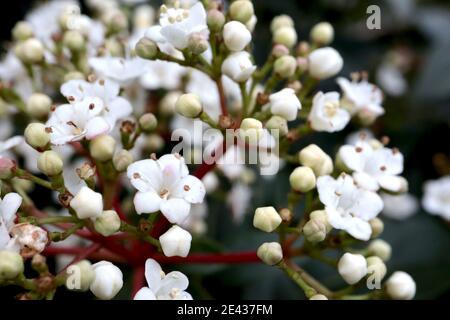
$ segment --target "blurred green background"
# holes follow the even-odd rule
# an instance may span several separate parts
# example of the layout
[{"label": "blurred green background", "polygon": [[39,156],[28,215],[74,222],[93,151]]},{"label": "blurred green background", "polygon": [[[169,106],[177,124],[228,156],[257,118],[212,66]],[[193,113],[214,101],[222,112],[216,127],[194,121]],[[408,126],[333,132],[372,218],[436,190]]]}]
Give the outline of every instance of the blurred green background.
[{"label": "blurred green background", "polygon": [[[276,15],[286,13],[294,18],[300,41],[308,38],[310,29],[316,22],[327,21],[332,22],[336,33],[333,45],[345,59],[344,68],[341,74],[347,76],[354,71],[368,70],[371,81],[377,83],[376,75],[383,63],[395,61],[407,83],[407,90],[399,96],[387,95],[384,104],[386,115],[380,118],[372,128],[377,136],[386,135],[391,138],[391,145],[399,148],[405,156],[405,177],[409,180],[411,192],[420,199],[423,182],[450,173],[450,1],[431,1],[398,0],[372,1],[339,0],[294,1],[287,0],[254,0],[258,23],[254,34],[256,60],[261,65],[270,49],[270,20]],[[422,211],[405,221],[397,221],[384,218],[385,230],[381,237],[393,245],[393,257],[387,264],[389,272],[403,270],[411,274],[417,283],[417,299],[450,298],[450,231],[448,222]],[[280,270],[259,264],[237,266],[213,265],[176,266],[181,271],[187,272],[191,281],[189,291],[197,298],[297,299],[304,295]],[[252,226],[252,208],[265,205],[285,206],[285,196],[289,187],[288,176],[293,167],[287,165],[275,180],[260,179],[252,186],[254,194],[251,207],[243,223],[238,226],[231,221],[222,202],[209,199],[209,234],[217,243],[198,241],[194,243],[193,250],[253,250],[264,241],[271,240],[275,236],[256,231]],[[14,23],[22,18],[32,1],[20,0],[9,4],[11,9],[1,11],[1,39],[8,40]],[[338,288],[343,283],[335,270],[312,261],[298,259],[299,264],[332,288]],[[298,148],[313,141],[334,154],[347,135],[358,128],[350,126],[338,134],[316,134],[313,138],[302,141]],[[381,9],[381,30],[369,30],[366,26],[367,6],[377,4]],[[322,90],[338,90],[337,84],[332,79],[322,84]],[[118,298],[129,298],[129,288],[124,288]],[[56,297],[64,298],[65,294]]]}]

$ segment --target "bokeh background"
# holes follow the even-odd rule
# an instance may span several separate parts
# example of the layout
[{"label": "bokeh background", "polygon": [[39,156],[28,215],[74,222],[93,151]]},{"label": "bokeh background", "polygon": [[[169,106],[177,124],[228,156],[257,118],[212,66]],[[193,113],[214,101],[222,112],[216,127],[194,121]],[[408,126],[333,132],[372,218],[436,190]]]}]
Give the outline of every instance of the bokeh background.
[{"label": "bokeh background", "polygon": [[[332,22],[336,32],[334,46],[344,57],[345,64],[341,74],[347,76],[354,71],[368,71],[371,81],[381,86],[386,92],[385,107],[386,115],[380,118],[372,128],[377,136],[386,135],[390,137],[392,146],[397,146],[405,156],[405,177],[409,180],[411,193],[420,200],[423,182],[450,173],[450,2],[446,0],[437,1],[401,0],[370,1],[340,0],[296,1],[292,0],[254,0],[258,22],[254,38],[256,45],[255,55],[257,62],[262,63],[270,49],[270,21],[275,15],[287,13],[294,18],[299,39],[308,39],[310,28],[317,22],[326,21]],[[450,224],[438,217],[429,215],[422,210],[407,220],[399,221],[384,218],[385,230],[381,237],[391,243],[394,255],[387,265],[390,271],[403,270],[411,274],[417,283],[417,299],[450,299]],[[246,265],[200,265],[176,266],[182,271],[187,273],[191,281],[189,291],[197,298],[297,299],[303,296],[302,292],[279,270],[260,264]],[[274,235],[266,235],[251,228],[252,208],[265,205],[284,206],[287,191],[289,187],[288,176],[293,167],[286,166],[274,181],[261,179],[254,184],[252,204],[242,224],[235,224],[223,210],[228,210],[219,200],[209,199],[208,235],[215,240],[197,239],[192,250],[254,250],[261,242],[273,239]],[[3,44],[10,39],[10,31],[16,21],[21,19],[33,4],[32,0],[17,0],[7,2],[8,8],[0,11],[0,37]],[[299,259],[299,263],[307,270],[333,289],[342,285],[342,281],[335,270],[312,261]],[[334,154],[345,139],[356,127],[350,126],[338,134],[317,134],[311,139],[301,141],[298,148],[313,141]],[[381,7],[381,30],[370,30],[366,28],[367,8],[371,3]],[[322,90],[338,90],[337,84],[332,79],[322,85]],[[60,293],[55,298],[81,298],[80,294]],[[125,287],[117,298],[128,298],[130,289]],[[395,73],[387,77],[383,69],[395,66]],[[0,297],[6,296],[5,291],[1,290]]]}]

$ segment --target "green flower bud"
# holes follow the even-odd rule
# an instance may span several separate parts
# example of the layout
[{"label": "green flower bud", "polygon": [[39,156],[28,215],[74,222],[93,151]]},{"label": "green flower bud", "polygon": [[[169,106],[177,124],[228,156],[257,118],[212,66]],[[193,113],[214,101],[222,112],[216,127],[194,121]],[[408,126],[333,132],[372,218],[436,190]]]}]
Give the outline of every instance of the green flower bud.
[{"label": "green flower bud", "polygon": [[157,55],[159,50],[155,42],[145,37],[142,37],[136,45],[135,50],[136,54],[140,57],[144,59],[148,59],[150,60],[155,59]]},{"label": "green flower bud", "polygon": [[310,242],[315,243],[323,241],[326,237],[327,231],[326,225],[322,220],[318,219],[310,219],[304,226],[303,228],[303,232],[306,239]]},{"label": "green flower bud", "polygon": [[33,117],[38,118],[42,118],[48,115],[51,109],[52,103],[52,99],[51,101],[50,97],[45,94],[41,93],[34,93],[28,98],[27,102],[26,107],[28,113]]},{"label": "green flower bud", "polygon": [[383,261],[387,261],[390,259],[392,251],[391,245],[385,241],[381,239],[376,239],[371,242],[367,248],[369,252],[370,253],[381,258]]},{"label": "green flower bud", "polygon": [[18,253],[10,251],[2,250],[4,251],[0,251],[0,280],[10,280],[15,278],[24,272],[24,265],[22,257]]},{"label": "green flower bud", "polygon": [[266,128],[269,130],[278,130],[280,136],[285,136],[288,132],[288,126],[287,121],[285,118],[278,116],[275,115],[270,118],[266,123]]},{"label": "green flower bud", "polygon": [[55,152],[51,150],[48,150],[39,155],[38,161],[37,162],[37,166],[39,170],[43,173],[48,176],[55,176],[61,173],[63,169],[63,162],[60,156]]},{"label": "green flower bud", "polygon": [[24,21],[20,21],[18,22],[17,22],[12,31],[12,35],[15,40],[17,40],[22,41],[32,37],[33,35],[33,31],[31,26],[28,22]]},{"label": "green flower bud", "polygon": [[91,156],[95,159],[104,162],[112,159],[114,153],[116,142],[114,138],[108,135],[101,135],[92,140],[90,144],[90,148]]},{"label": "green flower bud", "polygon": [[96,231],[106,237],[111,235],[119,231],[121,225],[121,221],[120,218],[117,213],[113,210],[106,210],[108,211],[103,211],[101,215],[95,219],[94,226]]},{"label": "green flower bud", "polygon": [[209,46],[208,47],[208,42],[204,35],[203,35],[199,33],[194,33],[189,37],[188,42],[188,48],[193,54],[197,55],[201,54],[207,50]]},{"label": "green flower bud", "polygon": [[236,20],[242,22],[242,23],[246,23],[251,19],[254,14],[254,8],[252,2],[248,0],[237,0],[232,3],[229,8],[229,13],[232,20]]},{"label": "green flower bud", "polygon": [[321,46],[330,44],[333,41],[334,37],[334,31],[333,27],[330,23],[326,22],[322,22],[317,24],[311,29],[310,35],[311,41]]},{"label": "green flower bud", "polygon": [[225,18],[224,14],[220,11],[216,9],[213,9],[208,11],[207,16],[207,24],[209,29],[213,32],[218,32],[221,30],[225,23]]},{"label": "green flower bud", "polygon": [[150,113],[146,113],[139,118],[139,124],[142,130],[147,132],[152,131],[155,129],[156,129],[158,123],[157,119],[154,114]]},{"label": "green flower bud", "polygon": [[288,78],[294,75],[297,68],[297,62],[295,58],[291,56],[287,55],[279,58],[275,61],[274,66],[274,72],[278,75],[283,78]]},{"label": "green flower bud", "polygon": [[296,30],[292,27],[281,27],[274,32],[273,37],[273,42],[277,44],[281,44],[287,46],[285,47],[292,48],[297,42],[297,35]]},{"label": "green flower bud", "polygon": [[63,39],[63,43],[70,51],[77,52],[84,50],[86,42],[83,36],[79,31],[73,30],[69,30],[64,33]]},{"label": "green flower bud", "polygon": [[42,62],[44,59],[44,47],[41,41],[35,38],[30,38],[16,45],[15,52],[16,56],[25,64],[36,64]]},{"label": "green flower bud", "polygon": [[256,209],[253,221],[253,226],[261,230],[269,233],[273,231],[281,224],[282,220],[280,216],[274,207],[261,207]]},{"label": "green flower bud", "polygon": [[113,164],[115,168],[118,172],[122,172],[126,170],[127,168],[133,161],[134,160],[132,155],[129,151],[125,150],[119,150],[121,151],[115,153],[113,157]]},{"label": "green flower bud", "polygon": [[371,220],[370,219],[369,223],[371,227],[372,231],[371,238],[375,238],[377,237],[383,232],[384,228],[384,224],[382,220],[378,218],[375,218]]},{"label": "green flower bud", "polygon": [[311,168],[304,166],[300,167],[297,167],[291,174],[289,178],[290,184],[293,190],[304,193],[309,191],[315,188],[316,184],[316,179],[313,171]]},{"label": "green flower bud", "polygon": [[273,34],[277,29],[284,27],[294,27],[294,23],[293,19],[290,16],[286,15],[279,15],[274,18],[271,23],[271,30]]},{"label": "green flower bud", "polygon": [[203,109],[202,104],[199,97],[197,95],[188,93],[189,94],[184,94],[180,96],[175,105],[175,108],[178,113],[186,117],[191,118],[195,118],[199,116]]},{"label": "green flower bud", "polygon": [[367,264],[368,274],[374,274],[377,279],[381,281],[384,277],[386,275],[387,269],[385,263],[377,256],[371,256],[366,258]]},{"label": "green flower bud", "polygon": [[38,150],[41,150],[46,148],[49,144],[50,140],[50,136],[44,124],[40,123],[30,123],[26,128],[24,134],[25,139],[28,144],[34,148]]}]

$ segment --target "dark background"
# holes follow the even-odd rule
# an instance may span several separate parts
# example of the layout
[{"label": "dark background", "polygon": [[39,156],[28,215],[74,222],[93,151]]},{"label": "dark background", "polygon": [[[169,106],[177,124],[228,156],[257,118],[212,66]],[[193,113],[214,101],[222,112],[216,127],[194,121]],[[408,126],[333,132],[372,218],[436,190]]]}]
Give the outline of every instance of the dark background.
[{"label": "dark background", "polygon": [[[333,45],[343,56],[345,63],[342,75],[347,75],[353,71],[366,70],[370,72],[371,80],[385,53],[394,48],[401,48],[407,51],[411,58],[410,68],[406,74],[409,85],[408,93],[400,97],[386,97],[384,105],[387,114],[379,120],[373,128],[376,133],[391,137],[391,145],[399,147],[405,156],[405,174],[410,184],[410,191],[420,199],[423,181],[450,173],[450,74],[450,1],[414,1],[410,0],[370,1],[320,0],[316,1],[258,0],[254,2],[259,21],[254,34],[257,62],[263,62],[270,48],[270,21],[275,15],[286,13],[294,17],[299,39],[307,39],[311,26],[320,21],[330,21],[337,31]],[[422,211],[406,221],[385,220],[385,231],[381,237],[393,245],[393,257],[387,264],[389,272],[403,270],[411,273],[417,284],[417,299],[450,298],[450,235],[448,223]],[[180,267],[182,271],[187,272],[191,280],[190,290],[195,298],[282,298],[295,299],[302,296],[301,290],[279,271],[263,265],[231,266],[212,266]],[[249,214],[242,225],[234,225],[227,214],[216,214],[209,217],[210,234],[226,249],[254,249],[262,242],[273,238],[255,230],[251,227],[252,214]],[[288,175],[293,167],[286,167],[275,181],[258,181],[255,185],[252,207],[267,205],[283,206],[288,188]],[[33,1],[29,0],[17,0],[6,3],[0,13],[0,40],[5,41],[10,39],[10,30],[26,13]],[[313,262],[299,260],[300,264],[332,288],[340,286],[342,281],[334,270]],[[350,127],[343,132],[336,134],[317,134],[313,140],[302,141],[301,145],[314,141],[330,152],[335,152],[337,147],[354,128]],[[381,30],[369,30],[365,27],[366,9],[371,3],[381,6]],[[210,212],[219,212],[225,210],[222,203],[210,200]],[[447,163],[438,167],[433,159],[437,153],[447,157]],[[326,81],[321,89],[336,90],[338,86],[332,81]],[[127,288],[123,289],[120,297],[127,298]]]}]

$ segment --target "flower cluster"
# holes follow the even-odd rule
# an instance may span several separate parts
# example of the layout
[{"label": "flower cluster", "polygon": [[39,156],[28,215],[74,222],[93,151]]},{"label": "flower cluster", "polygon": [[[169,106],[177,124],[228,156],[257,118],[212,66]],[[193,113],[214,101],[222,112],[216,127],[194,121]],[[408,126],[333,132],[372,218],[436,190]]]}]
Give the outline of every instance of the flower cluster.
[{"label": "flower cluster", "polygon": [[[387,273],[386,262],[391,256],[390,244],[378,238],[384,227],[379,213],[401,220],[411,215],[417,210],[417,200],[407,193],[408,183],[403,176],[403,156],[400,150],[390,147],[387,137],[376,139],[368,129],[384,112],[382,91],[370,82],[366,72],[353,73],[350,78],[338,77],[333,91],[323,92],[316,89],[320,81],[339,76],[345,61],[332,46],[334,28],[327,22],[318,23],[311,31],[309,39],[299,41],[294,21],[288,14],[274,17],[271,24],[272,48],[263,66],[256,65],[252,50],[252,37],[257,21],[252,0],[235,0],[225,7],[218,1],[168,1],[158,9],[131,1],[85,1],[93,17],[82,14],[78,2],[53,0],[36,7],[12,29],[13,44],[0,65],[0,172],[2,199],[0,203],[0,282],[23,287],[22,299],[50,299],[61,285],[76,291],[91,291],[98,299],[113,299],[121,292],[125,279],[121,269],[132,268],[135,279],[132,296],[137,300],[189,300],[189,277],[178,271],[163,273],[160,263],[192,262],[215,263],[260,261],[283,270],[313,300],[354,298],[355,286],[365,280],[369,291],[363,298],[413,299],[416,289],[415,281],[405,272],[397,271],[382,283]],[[264,243],[250,252],[199,253],[192,240],[208,234],[207,216],[231,213],[234,224],[244,223],[245,214],[254,210],[253,226],[263,232],[279,234],[279,241]],[[268,206],[251,208],[251,200],[258,171],[264,179],[270,179],[284,167],[290,171],[285,207]],[[292,259],[298,256],[318,260],[333,266],[348,286],[342,290],[332,291],[304,271]],[[426,184],[423,205],[429,212],[450,220],[449,177]],[[314,143],[295,150],[296,142],[316,132],[331,133],[341,131],[353,125],[365,127],[365,131],[353,133],[334,155]],[[223,211],[213,211],[207,206],[209,198],[223,201]],[[27,279],[24,273],[26,260],[37,273],[37,279]],[[53,274],[46,262],[49,256],[55,256],[59,273]],[[23,120],[15,127],[10,124],[18,118]],[[46,204],[36,199],[48,196]]]}]

